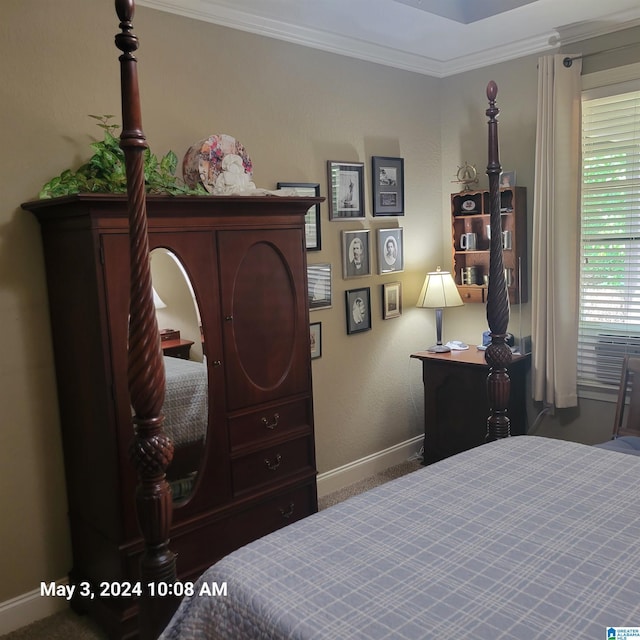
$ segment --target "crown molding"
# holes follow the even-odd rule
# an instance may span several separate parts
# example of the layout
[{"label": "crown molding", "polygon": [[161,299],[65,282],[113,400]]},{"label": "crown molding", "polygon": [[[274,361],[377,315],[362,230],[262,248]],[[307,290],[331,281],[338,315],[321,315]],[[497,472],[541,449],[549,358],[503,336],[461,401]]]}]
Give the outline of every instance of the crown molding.
[{"label": "crown molding", "polygon": [[213,0],[137,0],[137,5],[162,11],[308,47],[340,55],[429,76],[441,78],[493,65],[529,55],[542,53],[559,46],[639,25],[640,21],[640,8],[612,15],[605,21],[579,23],[530,38],[445,61],[435,59],[320,30],[295,25],[237,10],[231,7],[219,5]]},{"label": "crown molding", "polygon": [[443,77],[487,67],[530,55],[539,54],[558,48],[554,36],[558,36],[556,31],[552,33],[521,40],[520,41],[479,52],[460,58],[453,59],[445,63],[445,72]]},{"label": "crown molding", "polygon": [[588,22],[580,22],[558,28],[558,34],[560,42],[564,45],[616,32],[625,29],[635,27],[640,25],[640,7],[638,8],[610,15],[606,20],[600,20]]}]

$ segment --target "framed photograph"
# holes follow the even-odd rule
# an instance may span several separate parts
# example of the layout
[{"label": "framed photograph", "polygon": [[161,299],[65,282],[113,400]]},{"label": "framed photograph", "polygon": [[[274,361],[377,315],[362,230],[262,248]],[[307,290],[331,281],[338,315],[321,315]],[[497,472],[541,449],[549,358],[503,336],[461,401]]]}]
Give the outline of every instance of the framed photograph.
[{"label": "framed photograph", "polygon": [[332,302],[331,263],[324,264],[310,264],[307,266],[308,286],[309,307],[310,311],[320,309],[331,308]]},{"label": "framed photograph", "polygon": [[356,231],[342,231],[343,278],[346,279],[366,276],[371,275],[370,255],[369,246],[369,230],[358,230]]},{"label": "framed photograph", "polygon": [[378,229],[377,235],[378,274],[380,274],[400,272],[404,270],[403,239],[403,228],[394,228],[392,229]]},{"label": "framed photograph", "polygon": [[516,171],[511,171],[505,172],[503,171],[500,177],[500,188],[516,187]]},{"label": "framed photograph", "polygon": [[310,339],[311,359],[321,358],[322,353],[322,335],[321,322],[310,323]]},{"label": "framed photograph", "polygon": [[346,322],[347,334],[351,334],[371,330],[371,322],[370,287],[363,288],[348,290],[345,293],[346,317]]},{"label": "framed photograph", "polygon": [[327,162],[329,204],[329,220],[345,220],[365,218],[364,199],[364,164],[332,161]]},{"label": "framed photograph", "polygon": [[372,156],[372,180],[373,216],[399,216],[404,215],[404,162],[403,158]]},{"label": "framed photograph", "polygon": [[402,313],[402,286],[400,282],[394,282],[390,283],[382,284],[383,293],[382,297],[383,301],[383,318],[385,320],[399,317]]},{"label": "framed photograph", "polygon": [[[321,247],[320,203],[311,206],[305,216],[305,239],[307,251],[319,251]],[[305,183],[277,182],[277,189],[295,188],[299,195],[304,196],[320,196],[320,187],[319,183]]]}]

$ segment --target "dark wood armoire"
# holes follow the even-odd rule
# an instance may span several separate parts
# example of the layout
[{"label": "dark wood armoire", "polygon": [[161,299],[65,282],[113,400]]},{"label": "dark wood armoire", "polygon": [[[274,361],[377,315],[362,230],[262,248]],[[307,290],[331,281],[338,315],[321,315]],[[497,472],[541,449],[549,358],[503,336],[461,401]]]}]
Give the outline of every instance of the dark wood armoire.
[{"label": "dark wood armoire", "polygon": [[[176,552],[179,580],[192,580],[213,562],[234,549],[317,510],[304,216],[314,199],[270,196],[148,197],[147,201],[150,250],[163,246],[177,256],[189,279],[199,312],[208,381],[208,424],[188,495],[174,509],[170,548]],[[127,386],[127,337],[129,278],[127,203],[125,197],[88,194],[23,204],[40,221],[46,266],[73,551],[72,583],[88,581],[98,594],[100,582],[135,582],[143,544],[136,520],[134,501],[136,474],[127,454],[132,440],[131,410]],[[114,638],[134,637],[136,630],[134,597],[76,599],[73,606],[88,610]]]}]

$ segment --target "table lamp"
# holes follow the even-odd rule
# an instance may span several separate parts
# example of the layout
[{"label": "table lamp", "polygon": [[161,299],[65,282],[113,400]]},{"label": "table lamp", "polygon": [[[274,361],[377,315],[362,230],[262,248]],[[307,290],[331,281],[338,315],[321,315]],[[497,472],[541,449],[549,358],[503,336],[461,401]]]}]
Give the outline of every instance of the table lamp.
[{"label": "table lamp", "polygon": [[418,301],[416,306],[420,308],[434,308],[436,312],[437,343],[426,350],[430,352],[440,353],[449,352],[450,348],[442,343],[442,312],[444,307],[453,307],[462,306],[463,302],[459,294],[454,281],[450,273],[441,271],[439,266],[436,271],[427,273]]}]

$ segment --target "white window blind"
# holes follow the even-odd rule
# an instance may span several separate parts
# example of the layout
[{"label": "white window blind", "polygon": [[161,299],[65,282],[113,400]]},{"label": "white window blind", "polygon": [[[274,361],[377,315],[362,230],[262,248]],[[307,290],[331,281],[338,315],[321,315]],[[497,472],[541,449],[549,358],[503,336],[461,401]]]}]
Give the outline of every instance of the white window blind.
[{"label": "white window blind", "polygon": [[622,92],[620,87],[608,87],[598,92],[584,92],[582,106],[582,157],[580,305],[578,359],[578,381],[581,386],[618,387],[623,356],[627,353],[640,354],[640,90]]}]

